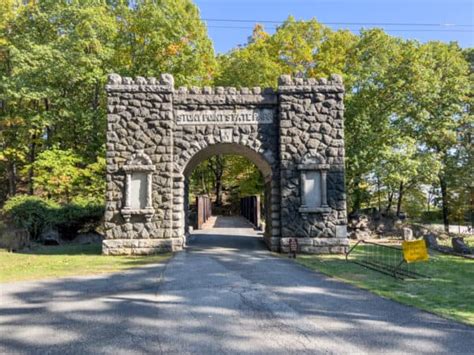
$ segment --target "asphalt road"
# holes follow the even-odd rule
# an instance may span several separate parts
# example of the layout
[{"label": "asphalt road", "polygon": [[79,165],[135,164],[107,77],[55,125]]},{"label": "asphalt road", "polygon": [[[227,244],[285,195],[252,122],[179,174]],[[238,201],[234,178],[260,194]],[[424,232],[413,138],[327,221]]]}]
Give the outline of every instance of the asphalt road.
[{"label": "asphalt road", "polygon": [[241,223],[236,228],[228,229],[236,223],[224,218],[211,230],[192,236],[187,250],[178,254],[166,265],[156,265],[105,276],[79,277],[37,282],[25,282],[0,285],[0,353],[59,354],[138,354],[142,353],[187,354],[301,354],[335,353],[339,354],[370,353],[451,353],[474,353],[474,329],[379,297],[310,271],[286,259],[273,256],[265,249],[261,240],[253,231]]}]

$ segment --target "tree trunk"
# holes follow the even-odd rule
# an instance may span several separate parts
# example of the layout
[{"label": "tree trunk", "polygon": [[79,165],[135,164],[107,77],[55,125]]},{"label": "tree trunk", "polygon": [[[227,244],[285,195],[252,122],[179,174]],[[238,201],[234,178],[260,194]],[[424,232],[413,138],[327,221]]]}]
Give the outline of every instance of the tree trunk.
[{"label": "tree trunk", "polygon": [[396,213],[397,217],[400,217],[401,208],[404,191],[403,189],[404,187],[403,181],[401,181],[399,187],[398,195],[397,208]]},{"label": "tree trunk", "polygon": [[222,203],[222,180],[224,169],[224,160],[222,155],[218,155],[213,158],[210,159],[209,162],[210,169],[212,170],[215,178],[215,190],[216,198],[215,202],[216,206],[220,206]]},{"label": "tree trunk", "polygon": [[[46,127],[46,145],[48,148],[52,147],[52,138],[53,132],[52,134],[52,129],[49,124]],[[50,107],[49,101],[47,97],[46,99],[45,97],[44,102],[45,111],[49,111]]]},{"label": "tree trunk", "polygon": [[216,202],[215,202],[217,206],[223,205],[222,204],[222,183],[221,179],[217,179],[219,180],[216,180],[216,185],[215,189],[216,195]]},{"label": "tree trunk", "polygon": [[378,212],[381,213],[381,197],[380,193],[381,185],[380,179],[377,175],[377,188],[378,204]]},{"label": "tree trunk", "polygon": [[449,232],[449,208],[448,203],[447,188],[447,184],[445,176],[441,173],[438,176],[439,178],[441,190],[442,200],[442,208],[443,220],[444,228],[447,233]]},{"label": "tree trunk", "polygon": [[393,199],[393,191],[390,191],[388,194],[388,198],[387,202],[386,213],[389,213],[392,205]]},{"label": "tree trunk", "polygon": [[16,195],[16,190],[17,172],[16,163],[14,162],[10,162],[9,167],[8,177],[9,181],[9,195],[10,197]]},{"label": "tree trunk", "polygon": [[356,212],[360,210],[361,206],[361,202],[360,183],[360,178],[358,177],[357,176],[354,180],[354,189],[353,193],[354,199],[352,205],[352,211],[350,212]]},{"label": "tree trunk", "polygon": [[34,176],[34,172],[33,163],[35,162],[36,156],[36,142],[37,136],[35,132],[31,137],[31,141],[29,155],[29,165],[30,165],[28,173],[28,194],[33,196],[34,192],[34,184],[33,180]]},{"label": "tree trunk", "polygon": [[220,206],[221,204],[222,206],[222,178],[224,170],[224,164],[223,157],[220,155],[216,157],[216,171],[215,175],[216,179],[216,205]]},{"label": "tree trunk", "polygon": [[202,171],[200,175],[201,185],[201,191],[203,192],[208,193],[207,188],[207,186],[205,182],[204,174]]}]

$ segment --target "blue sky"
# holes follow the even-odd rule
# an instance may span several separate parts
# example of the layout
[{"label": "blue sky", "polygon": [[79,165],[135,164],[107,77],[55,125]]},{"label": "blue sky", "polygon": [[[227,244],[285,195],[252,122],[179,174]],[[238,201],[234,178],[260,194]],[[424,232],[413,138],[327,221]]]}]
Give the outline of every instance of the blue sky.
[{"label": "blue sky", "polygon": [[[401,23],[405,25],[394,26],[384,25],[380,26],[368,25],[363,27],[382,27],[392,35],[419,40],[423,42],[431,40],[456,41],[463,47],[474,47],[474,0],[397,0],[363,0],[359,1],[341,0],[193,0],[200,9],[202,19],[220,19],[281,21],[291,15],[298,19],[309,19],[315,17],[319,22],[370,23]],[[217,52],[223,53],[241,44],[245,44],[254,24],[250,22],[207,21],[209,34],[213,41]],[[357,33],[361,25],[330,25],[331,28],[348,28]],[[264,24],[268,32],[274,32],[274,28],[277,24]],[[447,26],[421,26],[417,24],[451,24]],[[464,25],[464,27],[451,25]]]}]

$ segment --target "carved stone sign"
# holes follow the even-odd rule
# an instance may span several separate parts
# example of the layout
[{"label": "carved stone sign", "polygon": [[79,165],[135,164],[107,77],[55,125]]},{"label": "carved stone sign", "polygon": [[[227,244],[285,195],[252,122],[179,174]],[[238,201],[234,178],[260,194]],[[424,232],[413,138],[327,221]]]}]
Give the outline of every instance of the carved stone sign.
[{"label": "carved stone sign", "polygon": [[176,123],[179,125],[197,125],[201,124],[210,125],[221,125],[244,124],[269,124],[273,123],[274,110],[270,109],[238,109],[234,110],[201,110],[197,111],[181,110],[176,110]]}]

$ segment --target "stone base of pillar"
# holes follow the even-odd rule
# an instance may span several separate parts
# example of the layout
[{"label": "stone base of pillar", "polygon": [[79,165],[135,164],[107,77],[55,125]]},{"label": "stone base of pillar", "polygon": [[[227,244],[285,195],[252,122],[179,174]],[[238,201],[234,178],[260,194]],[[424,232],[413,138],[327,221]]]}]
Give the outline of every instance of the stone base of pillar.
[{"label": "stone base of pillar", "polygon": [[102,242],[102,255],[148,255],[181,251],[183,248],[185,240],[183,236],[182,238],[160,239],[107,239]]},{"label": "stone base of pillar", "polygon": [[[347,252],[349,247],[349,240],[346,238],[296,238],[298,242],[298,253],[307,254],[343,254]],[[290,249],[290,238],[281,238],[280,247],[282,253],[288,253]]]}]

